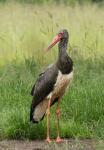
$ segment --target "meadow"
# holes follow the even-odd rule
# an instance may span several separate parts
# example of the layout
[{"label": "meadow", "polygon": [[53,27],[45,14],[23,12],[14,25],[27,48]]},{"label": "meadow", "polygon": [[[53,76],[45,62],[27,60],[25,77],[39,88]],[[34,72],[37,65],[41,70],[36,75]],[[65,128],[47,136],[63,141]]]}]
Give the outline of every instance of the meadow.
[{"label": "meadow", "polygon": [[[57,60],[58,52],[57,45],[48,53],[44,53],[44,50],[48,45],[59,30],[65,27],[69,32],[70,37],[69,40],[68,52],[72,58],[74,63],[74,78],[71,86],[61,100],[61,115],[60,120],[61,136],[67,138],[100,138],[104,139],[104,6],[100,7],[96,5],[85,5],[81,6],[77,5],[73,7],[60,4],[61,5],[40,5],[42,6],[27,4],[22,4],[16,3],[10,2],[12,3],[1,3],[0,6],[0,139],[41,139],[45,138],[46,134],[46,118],[38,124],[32,124],[29,120],[30,107],[32,98],[30,94],[33,85],[39,73],[45,69],[49,65]],[[55,110],[56,105],[51,108],[51,137],[56,138]]]}]

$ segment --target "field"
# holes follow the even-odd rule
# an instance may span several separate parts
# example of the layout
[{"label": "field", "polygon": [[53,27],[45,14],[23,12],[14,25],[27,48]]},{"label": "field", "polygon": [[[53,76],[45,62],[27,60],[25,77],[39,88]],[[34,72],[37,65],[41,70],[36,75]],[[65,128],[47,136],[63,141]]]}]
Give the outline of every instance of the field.
[{"label": "field", "polygon": [[104,148],[103,142],[101,139],[99,142],[95,140],[88,140],[90,139],[84,140],[72,139],[66,140],[65,138],[65,141],[63,143],[57,144],[55,142],[49,143],[51,144],[46,144],[46,142],[45,141],[33,140],[35,141],[24,140],[26,141],[21,140],[17,141],[19,140],[11,140],[7,141],[9,140],[0,141],[0,149],[3,150],[15,150],[13,149],[20,150],[54,150],[52,149],[57,150],[64,150],[62,149],[67,150],[103,150]]},{"label": "field", "polygon": [[[58,53],[57,46],[48,53],[44,53],[44,49],[46,48],[51,41],[55,35],[60,29],[65,28],[68,30],[70,35],[68,51],[74,62],[74,78],[71,86],[63,97],[61,101],[61,116],[60,120],[61,136],[67,138],[99,138],[104,139],[104,7],[99,7],[96,5],[86,5],[81,6],[77,5],[73,7],[69,6],[62,5],[62,4],[57,7],[57,5],[45,5],[41,6],[28,4],[10,3],[0,4],[0,139],[41,139],[45,138],[46,134],[46,118],[41,122],[37,125],[32,124],[29,120],[30,105],[32,98],[30,94],[33,85],[39,73],[45,69],[49,64],[53,63],[57,59]],[[51,109],[51,137],[56,138],[55,112],[55,105]]]}]

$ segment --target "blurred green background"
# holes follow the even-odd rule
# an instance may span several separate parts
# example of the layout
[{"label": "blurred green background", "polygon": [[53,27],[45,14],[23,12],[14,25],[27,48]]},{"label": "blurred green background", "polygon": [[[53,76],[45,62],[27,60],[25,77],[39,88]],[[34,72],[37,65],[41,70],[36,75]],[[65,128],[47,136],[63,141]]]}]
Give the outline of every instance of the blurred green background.
[{"label": "blurred green background", "polygon": [[[103,1],[85,0],[87,1],[77,0],[51,0],[47,1],[37,0],[16,1],[2,0],[0,4],[0,139],[10,138],[21,139],[30,139],[45,138],[46,134],[46,118],[41,122],[38,125],[30,123],[29,119],[30,107],[32,98],[30,94],[31,89],[37,78],[39,73],[45,69],[50,64],[56,61],[58,56],[58,50],[56,45],[49,53],[44,53],[44,50],[48,45],[59,30],[65,28],[68,30],[70,38],[69,37],[68,54],[72,57],[74,64],[74,78],[71,86],[61,100],[61,120],[60,124],[61,130],[61,136],[68,138],[72,137],[76,138],[104,138],[104,10]],[[51,108],[51,136],[56,138],[55,109],[56,105]]]},{"label": "blurred green background", "polygon": [[50,3],[54,3],[61,4],[59,3],[69,4],[73,4],[80,3],[78,4],[89,3],[94,3],[98,2],[96,3],[104,2],[104,0],[0,0],[2,2],[18,2],[29,3],[42,4]]}]

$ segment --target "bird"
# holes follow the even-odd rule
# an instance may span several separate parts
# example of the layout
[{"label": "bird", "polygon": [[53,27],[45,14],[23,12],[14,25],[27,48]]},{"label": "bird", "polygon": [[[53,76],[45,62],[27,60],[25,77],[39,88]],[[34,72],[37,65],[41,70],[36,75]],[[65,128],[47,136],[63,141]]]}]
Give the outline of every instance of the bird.
[{"label": "bird", "polygon": [[73,62],[70,56],[68,55],[67,50],[68,45],[69,35],[68,31],[65,29],[61,29],[56,35],[49,46],[46,49],[46,51],[48,51],[54,46],[58,43],[58,48],[59,50],[58,57],[55,63],[48,67],[45,71],[40,74],[39,75],[31,91],[32,99],[31,107],[30,112],[30,121],[32,121],[34,123],[38,123],[43,119],[46,114],[47,118],[47,135],[46,140],[49,144],[51,142],[50,135],[50,109],[53,104],[57,103],[56,110],[56,121],[57,135],[56,142],[59,143],[64,140],[60,137],[59,123],[60,111],[60,102],[61,98],[64,94],[67,88],[70,84],[73,78]]}]

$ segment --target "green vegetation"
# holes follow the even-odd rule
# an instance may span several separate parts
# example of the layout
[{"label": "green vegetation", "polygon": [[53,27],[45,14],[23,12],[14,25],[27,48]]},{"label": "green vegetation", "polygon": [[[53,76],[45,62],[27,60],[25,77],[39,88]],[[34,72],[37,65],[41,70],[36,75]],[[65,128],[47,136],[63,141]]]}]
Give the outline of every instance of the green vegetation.
[{"label": "green vegetation", "polygon": [[[46,118],[38,124],[33,124],[29,122],[29,116],[31,100],[32,98],[30,94],[31,89],[39,72],[41,71],[57,59],[57,53],[58,55],[57,47],[53,48],[49,53],[44,53],[44,49],[48,46],[55,34],[62,28],[68,29],[70,36],[69,52],[74,62],[74,79],[71,87],[64,96],[61,101],[61,120],[60,124],[62,133],[61,132],[61,136],[66,137],[75,137],[88,138],[97,137],[104,138],[104,18],[104,13],[103,8],[100,8],[95,5],[93,6],[88,5],[86,6],[75,6],[74,8],[67,6],[62,5],[58,6],[53,5],[49,7],[45,5],[46,6],[29,5],[21,5],[17,3],[0,4],[0,139],[9,138],[23,139],[26,138],[32,139],[37,138],[44,138],[46,135]],[[55,112],[55,106],[53,106],[51,110],[51,131],[52,137],[56,137]]]},{"label": "green vegetation", "polygon": [[104,0],[0,0],[0,2],[4,2],[2,3],[7,2],[15,2],[26,3],[39,4],[46,4],[46,3],[50,4],[54,3],[55,4],[61,4],[61,3],[73,5],[78,4],[94,3],[101,3],[102,4],[103,3],[104,5]]}]

